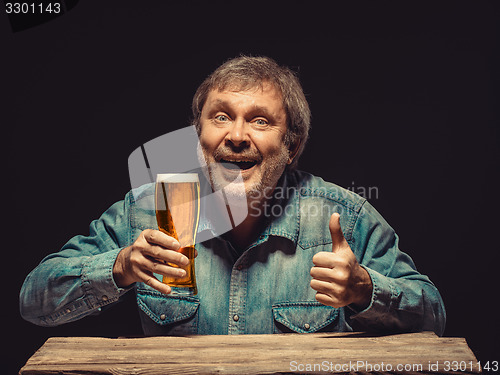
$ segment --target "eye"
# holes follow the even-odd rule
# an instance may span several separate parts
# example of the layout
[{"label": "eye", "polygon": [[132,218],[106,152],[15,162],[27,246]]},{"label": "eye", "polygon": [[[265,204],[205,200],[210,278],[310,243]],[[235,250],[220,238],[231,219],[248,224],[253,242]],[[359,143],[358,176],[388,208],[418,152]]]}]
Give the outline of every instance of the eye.
[{"label": "eye", "polygon": [[223,114],[222,114],[215,116],[215,120],[221,122],[225,122],[229,121],[229,117]]},{"label": "eye", "polygon": [[261,126],[265,126],[269,125],[269,123],[266,119],[260,118],[258,118],[253,121],[253,123],[256,125]]}]

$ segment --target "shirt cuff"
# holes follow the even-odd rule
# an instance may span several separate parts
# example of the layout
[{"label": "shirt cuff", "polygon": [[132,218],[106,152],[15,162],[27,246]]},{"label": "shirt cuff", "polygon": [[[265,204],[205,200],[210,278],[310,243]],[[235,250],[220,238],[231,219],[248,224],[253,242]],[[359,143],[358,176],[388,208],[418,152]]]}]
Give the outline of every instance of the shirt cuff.
[{"label": "shirt cuff", "polygon": [[119,252],[123,249],[122,248],[95,255],[91,257],[83,264],[82,271],[82,285],[87,297],[87,302],[91,304],[91,308],[95,309],[115,302],[124,294],[133,288],[134,284],[126,288],[121,288],[116,285],[113,275],[113,267]]},{"label": "shirt cuff", "polygon": [[361,265],[368,273],[371,279],[373,287],[371,299],[369,305],[363,311],[358,311],[354,308],[350,306],[349,307],[355,314],[351,316],[351,318],[360,322],[377,322],[389,312],[394,292],[394,288],[391,282],[390,278],[384,276],[378,272]]}]

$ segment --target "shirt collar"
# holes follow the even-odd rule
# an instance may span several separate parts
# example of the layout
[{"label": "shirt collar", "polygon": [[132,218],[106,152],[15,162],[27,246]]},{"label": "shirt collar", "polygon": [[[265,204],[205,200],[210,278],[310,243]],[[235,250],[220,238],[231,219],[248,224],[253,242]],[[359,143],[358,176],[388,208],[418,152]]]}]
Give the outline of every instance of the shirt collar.
[{"label": "shirt collar", "polygon": [[280,179],[274,191],[274,197],[267,208],[266,216],[269,218],[269,223],[263,233],[264,234],[284,237],[296,243],[299,235],[300,215],[300,191],[295,180],[291,174],[285,173]]}]

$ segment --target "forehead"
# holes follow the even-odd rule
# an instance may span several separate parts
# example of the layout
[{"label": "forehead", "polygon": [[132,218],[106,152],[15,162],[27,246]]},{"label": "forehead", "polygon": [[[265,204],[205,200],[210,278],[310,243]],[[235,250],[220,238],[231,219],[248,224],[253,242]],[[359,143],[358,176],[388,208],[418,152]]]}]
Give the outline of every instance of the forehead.
[{"label": "forehead", "polygon": [[275,86],[264,81],[262,84],[257,84],[251,87],[242,88],[235,84],[225,88],[219,89],[215,88],[209,91],[204,107],[207,106],[212,106],[220,104],[232,105],[240,107],[251,107],[253,106],[266,107],[275,111],[284,111],[283,101],[281,93]]}]

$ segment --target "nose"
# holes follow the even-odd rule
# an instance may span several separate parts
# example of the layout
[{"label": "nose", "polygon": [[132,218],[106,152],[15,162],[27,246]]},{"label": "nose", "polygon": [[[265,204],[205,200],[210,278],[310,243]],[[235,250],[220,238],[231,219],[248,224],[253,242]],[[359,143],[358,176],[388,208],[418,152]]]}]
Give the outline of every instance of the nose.
[{"label": "nose", "polygon": [[235,147],[245,147],[249,145],[250,141],[247,130],[246,121],[243,119],[239,119],[233,122],[230,128],[226,137],[226,142],[230,144]]}]

